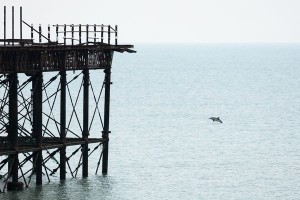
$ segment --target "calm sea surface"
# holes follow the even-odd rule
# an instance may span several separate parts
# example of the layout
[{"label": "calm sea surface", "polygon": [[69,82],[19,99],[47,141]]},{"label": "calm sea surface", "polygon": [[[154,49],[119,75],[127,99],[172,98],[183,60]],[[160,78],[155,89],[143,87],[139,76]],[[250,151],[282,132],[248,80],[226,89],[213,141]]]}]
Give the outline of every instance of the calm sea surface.
[{"label": "calm sea surface", "polygon": [[[300,45],[242,45],[215,45],[205,44],[201,45],[136,45],[137,54],[115,54],[112,73],[111,109],[109,167],[108,176],[96,175],[92,171],[88,179],[68,178],[65,182],[53,181],[49,183],[45,180],[44,187],[37,187],[33,184],[23,191],[0,194],[0,199],[102,199],[106,200],[157,199],[210,199],[244,199],[283,200],[300,199]],[[207,118],[212,116],[221,117],[223,124],[213,122]],[[90,166],[98,161],[93,159]]]}]

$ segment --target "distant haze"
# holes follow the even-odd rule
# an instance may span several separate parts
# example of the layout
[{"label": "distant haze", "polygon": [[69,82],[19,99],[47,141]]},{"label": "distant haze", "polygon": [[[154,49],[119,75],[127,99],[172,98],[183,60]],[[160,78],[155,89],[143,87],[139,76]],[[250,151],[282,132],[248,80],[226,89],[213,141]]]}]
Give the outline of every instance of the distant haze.
[{"label": "distant haze", "polygon": [[1,18],[0,37],[3,38],[3,6],[6,5],[9,13],[13,4],[18,14],[20,5],[23,7],[23,19],[28,22],[36,25],[59,24],[104,24],[119,25],[119,38],[122,43],[205,43],[250,42],[261,43],[261,42],[282,43],[300,43],[300,0],[183,0],[111,0],[107,1],[93,0],[78,1],[72,0],[53,0],[49,1],[29,0],[1,0],[0,7]]}]

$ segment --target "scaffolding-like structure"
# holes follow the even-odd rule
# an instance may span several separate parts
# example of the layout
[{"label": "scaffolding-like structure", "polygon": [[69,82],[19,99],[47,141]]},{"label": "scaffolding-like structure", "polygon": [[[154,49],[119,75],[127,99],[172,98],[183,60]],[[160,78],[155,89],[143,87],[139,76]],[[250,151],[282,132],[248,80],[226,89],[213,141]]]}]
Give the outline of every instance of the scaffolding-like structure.
[{"label": "scaffolding-like structure", "polygon": [[[133,45],[118,45],[118,27],[107,25],[75,25],[57,24],[52,26],[48,25],[45,36],[40,25],[36,28],[22,19],[22,7],[20,7],[19,18],[19,35],[15,31],[15,19],[14,6],[11,10],[11,31],[8,35],[7,26],[7,10],[4,6],[3,39],[0,39],[0,182],[0,188],[2,192],[6,190],[22,189],[25,183],[26,188],[34,178],[37,185],[42,184],[45,176],[49,182],[54,177],[59,169],[59,179],[64,180],[67,173],[71,177],[77,177],[80,173],[80,167],[82,177],[87,177],[89,172],[89,157],[93,155],[98,159],[94,167],[96,174],[102,162],[102,173],[106,175],[108,166],[109,124],[110,104],[111,66],[114,52],[125,52],[134,53]],[[104,76],[97,74],[100,68],[104,71]],[[29,38],[24,37],[25,33],[29,33]]]}]

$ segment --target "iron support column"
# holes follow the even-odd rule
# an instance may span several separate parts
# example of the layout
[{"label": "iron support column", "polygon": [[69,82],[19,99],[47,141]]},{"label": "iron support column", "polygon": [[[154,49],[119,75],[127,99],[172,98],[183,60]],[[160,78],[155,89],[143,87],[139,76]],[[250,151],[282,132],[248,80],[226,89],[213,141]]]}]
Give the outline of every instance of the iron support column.
[{"label": "iron support column", "polygon": [[[64,144],[65,144],[66,132],[66,72],[67,71],[63,70],[60,72],[61,78],[61,89],[60,116],[60,142]],[[60,148],[60,178],[61,180],[65,180],[66,178],[66,146],[64,146]]]},{"label": "iron support column", "polygon": [[[9,123],[7,129],[8,127],[8,135],[9,145],[10,149],[14,151],[18,151],[18,90],[17,92],[18,84],[18,78],[17,73],[11,73],[9,76]],[[11,170],[12,182],[14,183],[18,182],[18,154],[17,152],[13,155],[9,155],[10,159],[11,157],[10,164]]]},{"label": "iron support column", "polygon": [[[32,83],[33,87],[32,89],[33,91],[33,136],[36,140],[36,143],[37,147],[42,147],[42,97],[43,81],[43,77],[42,72],[37,72],[34,76]],[[36,166],[35,164],[36,180],[36,184],[41,186],[42,182],[42,165],[43,159],[42,154],[42,150],[39,150],[35,152],[35,156],[36,160],[35,159]]]},{"label": "iron support column", "polygon": [[83,177],[87,177],[88,175],[88,145],[89,125],[89,119],[88,121],[89,115],[89,71],[90,70],[86,69],[84,70],[83,71],[83,131],[82,136],[83,140],[86,140],[86,143],[82,145],[82,175]]},{"label": "iron support column", "polygon": [[103,144],[103,153],[102,168],[102,172],[103,174],[107,174],[108,164],[108,156],[109,138],[109,122],[110,104],[110,94],[111,76],[111,66],[108,67],[108,68],[104,70],[105,75],[105,79],[104,83],[105,87],[104,108],[104,126],[102,134],[102,138],[105,140]]}]

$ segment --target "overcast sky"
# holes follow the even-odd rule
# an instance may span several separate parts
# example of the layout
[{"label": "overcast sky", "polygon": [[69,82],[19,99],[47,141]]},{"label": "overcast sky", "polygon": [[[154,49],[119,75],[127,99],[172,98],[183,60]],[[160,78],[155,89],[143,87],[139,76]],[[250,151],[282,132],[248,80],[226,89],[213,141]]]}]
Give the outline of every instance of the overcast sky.
[{"label": "overcast sky", "polygon": [[[198,43],[203,42],[207,43],[232,42],[287,42],[289,43],[300,42],[300,0],[150,0],[109,0],[105,1],[97,0],[53,0],[49,1],[43,0],[1,0],[0,4],[1,6],[1,24],[3,24],[3,5],[7,5],[9,13],[12,5],[18,10],[19,5],[23,7],[23,19],[29,23],[40,24],[80,24],[110,24],[119,26],[119,40],[123,43]],[[0,30],[2,35],[3,25],[1,25]]]}]

